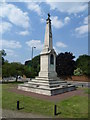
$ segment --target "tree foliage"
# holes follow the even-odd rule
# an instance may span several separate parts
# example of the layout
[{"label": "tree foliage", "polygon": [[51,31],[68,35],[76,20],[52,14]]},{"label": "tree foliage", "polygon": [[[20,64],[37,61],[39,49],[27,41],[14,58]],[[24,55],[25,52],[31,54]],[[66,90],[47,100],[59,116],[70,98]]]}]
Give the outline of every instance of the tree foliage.
[{"label": "tree foliage", "polygon": [[86,75],[90,75],[90,56],[88,55],[83,55],[79,56],[79,57],[76,61],[77,68],[80,68],[81,69],[83,74]]},{"label": "tree foliage", "polygon": [[22,76],[24,72],[24,65],[20,64],[22,63],[17,63],[15,62],[11,63],[5,62],[3,66],[2,67],[2,77],[12,77],[10,76],[16,77],[16,81],[17,81],[17,77],[20,76]]},{"label": "tree foliage", "polygon": [[65,75],[65,76],[68,75],[72,75],[74,71],[75,67],[75,61],[73,59],[76,57],[74,56],[73,55],[73,54],[69,52],[64,52],[66,53],[61,53],[57,55],[56,60],[56,69],[58,76]]},{"label": "tree foliage", "polygon": [[4,56],[6,56],[6,54],[5,50],[0,50],[0,77],[2,77],[2,65],[4,64],[5,60],[4,61]]},{"label": "tree foliage", "polygon": [[76,68],[78,69],[74,70],[74,75],[77,76],[83,75],[83,73],[81,69],[80,68]]},{"label": "tree foliage", "polygon": [[0,66],[2,64],[3,65],[5,61],[4,58],[6,55],[6,54],[5,50],[0,50]]},{"label": "tree foliage", "polygon": [[5,50],[1,50],[0,53],[2,56],[6,56],[6,54]]},{"label": "tree foliage", "polygon": [[[30,72],[28,76],[33,77],[37,76],[39,71],[40,71],[40,56],[39,55],[35,57],[31,60],[27,61],[25,61],[25,66],[27,66],[27,70],[28,68]],[[27,73],[28,73],[28,72],[27,71]]]},{"label": "tree foliage", "polygon": [[[37,76],[40,68],[40,56],[36,56],[36,57],[29,61],[27,61],[26,60],[25,65],[21,64],[22,63],[15,62],[9,63],[8,61],[4,60],[4,64],[2,66],[2,74],[3,72],[2,77],[10,77],[11,76],[16,77],[16,82],[17,80],[17,76],[21,76],[24,75],[29,78],[31,78]],[[4,51],[3,53],[5,53]]]}]

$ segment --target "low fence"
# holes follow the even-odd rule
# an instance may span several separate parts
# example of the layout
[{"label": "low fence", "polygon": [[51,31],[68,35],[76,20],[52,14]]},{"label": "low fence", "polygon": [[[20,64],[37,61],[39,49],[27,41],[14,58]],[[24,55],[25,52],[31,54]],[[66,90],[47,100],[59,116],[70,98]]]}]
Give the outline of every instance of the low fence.
[{"label": "low fence", "polygon": [[84,76],[65,76],[59,77],[67,81],[75,81],[86,82],[90,82],[90,76],[86,76],[82,75]]}]

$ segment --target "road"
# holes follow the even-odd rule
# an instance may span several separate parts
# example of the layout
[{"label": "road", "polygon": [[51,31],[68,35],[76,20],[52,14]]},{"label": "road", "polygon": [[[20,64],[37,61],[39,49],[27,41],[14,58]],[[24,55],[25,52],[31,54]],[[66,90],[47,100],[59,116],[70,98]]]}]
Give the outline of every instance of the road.
[{"label": "road", "polygon": [[72,84],[76,86],[77,87],[81,87],[79,86],[84,87],[90,87],[90,82],[85,82],[73,81],[67,81],[67,82]]}]

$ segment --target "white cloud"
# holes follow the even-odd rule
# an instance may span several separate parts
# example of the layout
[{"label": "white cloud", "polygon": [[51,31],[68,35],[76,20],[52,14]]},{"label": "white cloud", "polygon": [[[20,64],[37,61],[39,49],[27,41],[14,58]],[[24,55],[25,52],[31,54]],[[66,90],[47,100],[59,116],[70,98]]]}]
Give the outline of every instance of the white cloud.
[{"label": "white cloud", "polygon": [[65,17],[63,21],[58,18],[58,16],[51,16],[52,24],[54,27],[58,29],[63,27],[64,25],[69,24],[67,23],[71,20],[70,19],[69,17]]},{"label": "white cloud", "polygon": [[56,46],[59,47],[64,48],[68,46],[62,42],[58,41],[60,42],[56,42]]},{"label": "white cloud", "polygon": [[88,15],[88,16],[84,18],[84,24],[90,24],[90,15]]},{"label": "white cloud", "polygon": [[88,32],[88,25],[83,25],[81,26],[76,28],[75,31],[76,33],[80,35],[84,34]]},{"label": "white cloud", "polygon": [[46,20],[42,18],[40,19],[41,23],[45,23],[46,21]]},{"label": "white cloud", "polygon": [[88,16],[84,18],[84,24],[88,24]]},{"label": "white cloud", "polygon": [[5,49],[6,52],[8,56],[10,56],[15,55],[14,51],[10,49]]},{"label": "white cloud", "polygon": [[35,12],[39,15],[43,14],[42,13],[41,7],[40,7],[39,3],[35,2],[29,2],[31,3],[27,3],[28,9]]},{"label": "white cloud", "polygon": [[22,47],[20,43],[20,42],[13,40],[0,40],[0,47],[1,45],[3,49],[9,48],[10,49],[21,48]]},{"label": "white cloud", "polygon": [[2,40],[0,38],[0,50],[2,50]]},{"label": "white cloud", "polygon": [[53,16],[51,17],[52,23],[52,25],[56,28],[60,28],[64,26],[63,22],[57,18],[59,17],[57,16]]},{"label": "white cloud", "polygon": [[24,36],[29,35],[29,31],[25,30],[27,31],[21,31],[17,34]]},{"label": "white cloud", "polygon": [[10,31],[12,27],[12,24],[8,22],[1,22],[0,25],[0,34],[4,34],[6,32]]},{"label": "white cloud", "polygon": [[28,28],[29,26],[29,20],[28,13],[27,12],[23,12],[21,9],[16,6],[12,4],[2,3],[4,4],[0,4],[0,11],[3,11],[1,12],[0,12],[0,16],[4,18],[7,18],[9,21],[17,26],[23,27],[24,28]]},{"label": "white cloud", "polygon": [[88,23],[89,20],[87,19],[90,19],[90,16],[88,16],[84,18],[83,23],[82,25],[76,28],[75,29],[76,34],[81,35],[83,35],[89,32],[87,31],[90,31],[90,29],[88,28],[90,25],[90,23]]},{"label": "white cloud", "polygon": [[40,40],[30,40],[25,43],[30,47],[30,48],[34,46],[34,48],[35,46],[37,50],[42,50],[43,45]]},{"label": "white cloud", "polygon": [[59,49],[55,46],[53,47],[56,53],[57,54],[61,52],[60,49]]},{"label": "white cloud", "polygon": [[87,3],[79,2],[72,2],[74,1],[70,2],[64,2],[66,3],[62,2],[52,2],[52,0],[46,0],[46,3],[49,4],[51,9],[54,10],[56,9],[57,10],[61,12],[66,12],[70,14],[73,14],[82,12],[88,9],[88,4]]},{"label": "white cloud", "polygon": [[70,22],[70,18],[69,17],[65,17],[64,21],[67,25],[68,22]]}]

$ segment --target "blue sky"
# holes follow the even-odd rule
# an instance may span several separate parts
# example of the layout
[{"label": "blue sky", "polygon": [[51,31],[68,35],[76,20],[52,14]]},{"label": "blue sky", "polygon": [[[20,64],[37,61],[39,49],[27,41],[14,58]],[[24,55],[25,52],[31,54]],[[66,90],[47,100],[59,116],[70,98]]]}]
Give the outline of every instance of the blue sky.
[{"label": "blue sky", "polygon": [[79,55],[85,54],[88,54],[88,3],[84,2],[50,2],[52,0],[49,0],[49,2],[47,0],[44,2],[5,2],[0,4],[0,31],[1,40],[0,41],[0,47],[2,42],[2,48],[6,50],[7,56],[4,58],[6,59],[10,62],[19,62],[23,63],[27,60],[31,59],[31,47],[35,45],[36,49],[34,49],[34,56],[38,55],[41,51],[44,43],[45,31],[47,15],[48,11],[51,15],[52,25],[53,43],[54,49],[55,49],[57,53],[64,52],[71,52],[75,55],[76,59]]}]

